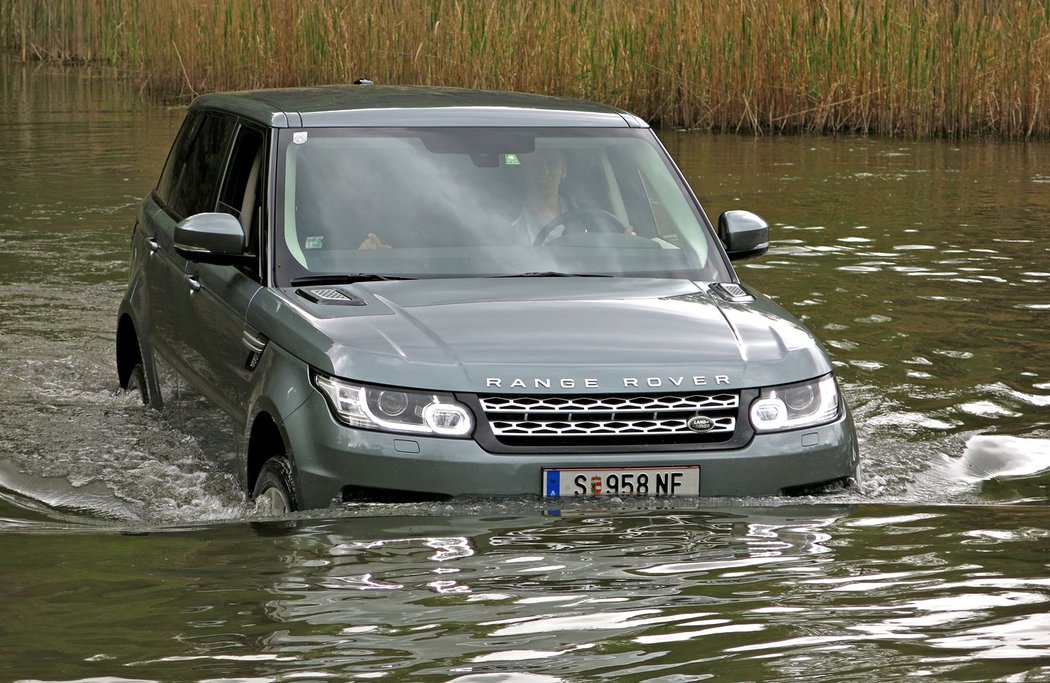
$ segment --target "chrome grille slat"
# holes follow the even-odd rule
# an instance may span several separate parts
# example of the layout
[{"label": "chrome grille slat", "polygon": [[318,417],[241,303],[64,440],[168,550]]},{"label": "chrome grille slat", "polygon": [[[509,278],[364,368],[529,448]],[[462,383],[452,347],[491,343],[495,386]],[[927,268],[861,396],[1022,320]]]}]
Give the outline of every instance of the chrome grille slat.
[{"label": "chrome grille slat", "polygon": [[[687,420],[647,420],[636,423],[620,421],[605,424],[596,422],[580,423],[559,422],[547,423],[532,422],[520,423],[494,421],[490,423],[494,433],[498,435],[576,436],[607,435],[672,434],[687,434],[691,432],[686,425]],[[735,427],[735,418],[727,417],[715,419],[715,427],[706,434],[732,433]]]},{"label": "chrome grille slat", "polygon": [[486,413],[502,412],[542,411],[547,412],[586,411],[621,412],[646,412],[676,410],[697,412],[735,408],[740,404],[738,395],[730,393],[706,394],[625,397],[617,396],[591,397],[587,396],[571,397],[493,396],[481,397],[482,405]]},{"label": "chrome grille slat", "polygon": [[[736,430],[736,416],[740,401],[738,394],[727,392],[706,394],[610,396],[478,396],[495,438],[608,437],[676,436],[683,437],[730,438]],[[689,429],[688,420],[697,415],[705,415],[712,419],[714,428],[699,434]]]}]

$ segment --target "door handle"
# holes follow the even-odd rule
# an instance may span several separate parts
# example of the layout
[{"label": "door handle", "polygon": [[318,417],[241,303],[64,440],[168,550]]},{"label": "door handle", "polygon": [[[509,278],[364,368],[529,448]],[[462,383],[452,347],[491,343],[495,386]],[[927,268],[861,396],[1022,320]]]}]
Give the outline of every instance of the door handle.
[{"label": "door handle", "polygon": [[147,246],[151,254],[155,253],[160,250],[160,245],[155,237],[150,236],[146,238]]},{"label": "door handle", "polygon": [[187,276],[187,281],[189,285],[191,293],[196,293],[200,291],[202,286],[198,277],[196,274]]}]

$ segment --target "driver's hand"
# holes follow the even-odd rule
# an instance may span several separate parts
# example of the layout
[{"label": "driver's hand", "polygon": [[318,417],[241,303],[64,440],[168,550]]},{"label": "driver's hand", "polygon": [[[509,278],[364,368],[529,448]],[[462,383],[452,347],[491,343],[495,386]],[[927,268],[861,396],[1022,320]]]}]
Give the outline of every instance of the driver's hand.
[{"label": "driver's hand", "polygon": [[358,249],[361,250],[391,248],[390,245],[384,244],[377,235],[373,233],[369,233],[366,239],[359,245]]}]

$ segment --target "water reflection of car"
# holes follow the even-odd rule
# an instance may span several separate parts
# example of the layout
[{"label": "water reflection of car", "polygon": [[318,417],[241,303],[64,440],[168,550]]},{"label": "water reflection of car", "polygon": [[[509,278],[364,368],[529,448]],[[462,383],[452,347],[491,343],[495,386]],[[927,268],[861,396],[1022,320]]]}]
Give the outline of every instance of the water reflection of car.
[{"label": "water reflection of car", "polygon": [[[469,593],[482,610],[472,612],[467,604],[457,603],[464,621],[480,620],[475,648],[498,648],[489,638],[506,635],[505,627],[521,624],[536,634],[549,617],[565,616],[564,609],[602,612],[616,602],[614,610],[631,613],[655,591],[673,591],[683,598],[711,601],[711,592],[691,593],[698,581],[709,587],[721,581],[739,582],[742,572],[772,565],[779,569],[765,574],[767,580],[779,582],[786,575],[804,574],[806,583],[822,582],[835,567],[836,540],[850,535],[841,521],[852,514],[849,507],[832,505],[720,506],[698,509],[693,501],[662,501],[650,511],[627,505],[599,510],[592,503],[562,516],[538,516],[534,508],[472,502],[465,507],[443,503],[397,508],[397,514],[368,514],[328,518],[321,525],[309,521],[261,522],[252,525],[256,534],[288,534],[285,551],[265,569],[274,578],[273,599],[266,602],[267,616],[281,622],[331,623],[333,619],[354,630],[356,647],[382,652],[384,647],[364,645],[356,638],[385,640],[393,634],[375,627],[377,614],[360,606],[362,593],[382,592],[385,613],[401,615],[398,632],[404,633],[433,624],[434,612],[415,609],[421,593]],[[302,640],[277,629],[265,644],[268,653],[302,646]],[[513,618],[494,617],[492,610],[505,601],[513,602]],[[665,619],[634,623],[643,630],[660,631]],[[685,609],[680,620],[695,618],[695,610]],[[352,632],[343,630],[331,635],[335,640]],[[604,568],[599,576],[593,572],[595,564]],[[274,524],[296,525],[294,531]],[[462,631],[444,633],[459,638]]]},{"label": "water reflection of car", "polygon": [[[854,429],[826,354],[808,331],[769,299],[740,282],[729,261],[762,255],[769,244],[766,222],[750,212],[727,211],[714,227],[651,129],[634,115],[595,103],[510,93],[358,85],[205,95],[192,104],[156,187],[142,204],[132,239],[131,277],[118,315],[117,356],[120,383],[168,412],[237,473],[249,494],[277,512],[369,496],[539,495],[743,496],[788,493],[854,480],[859,462]],[[533,158],[553,152],[561,159],[559,214],[524,240],[519,226],[526,201],[524,172]],[[373,235],[389,248],[359,249]]]}]

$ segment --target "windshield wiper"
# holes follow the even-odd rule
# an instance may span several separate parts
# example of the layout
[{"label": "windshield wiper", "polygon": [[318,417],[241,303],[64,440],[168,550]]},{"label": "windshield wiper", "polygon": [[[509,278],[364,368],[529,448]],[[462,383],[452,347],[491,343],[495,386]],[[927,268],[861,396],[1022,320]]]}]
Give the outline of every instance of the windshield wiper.
[{"label": "windshield wiper", "polygon": [[554,277],[597,277],[606,278],[615,277],[614,275],[594,273],[578,273],[554,271],[537,271],[535,272],[530,272],[490,276],[494,278],[531,278]]},{"label": "windshield wiper", "polygon": [[350,274],[324,274],[303,276],[291,279],[291,286],[351,284],[356,282],[402,280],[411,280],[418,279],[410,276],[387,275],[372,273],[354,273]]}]

